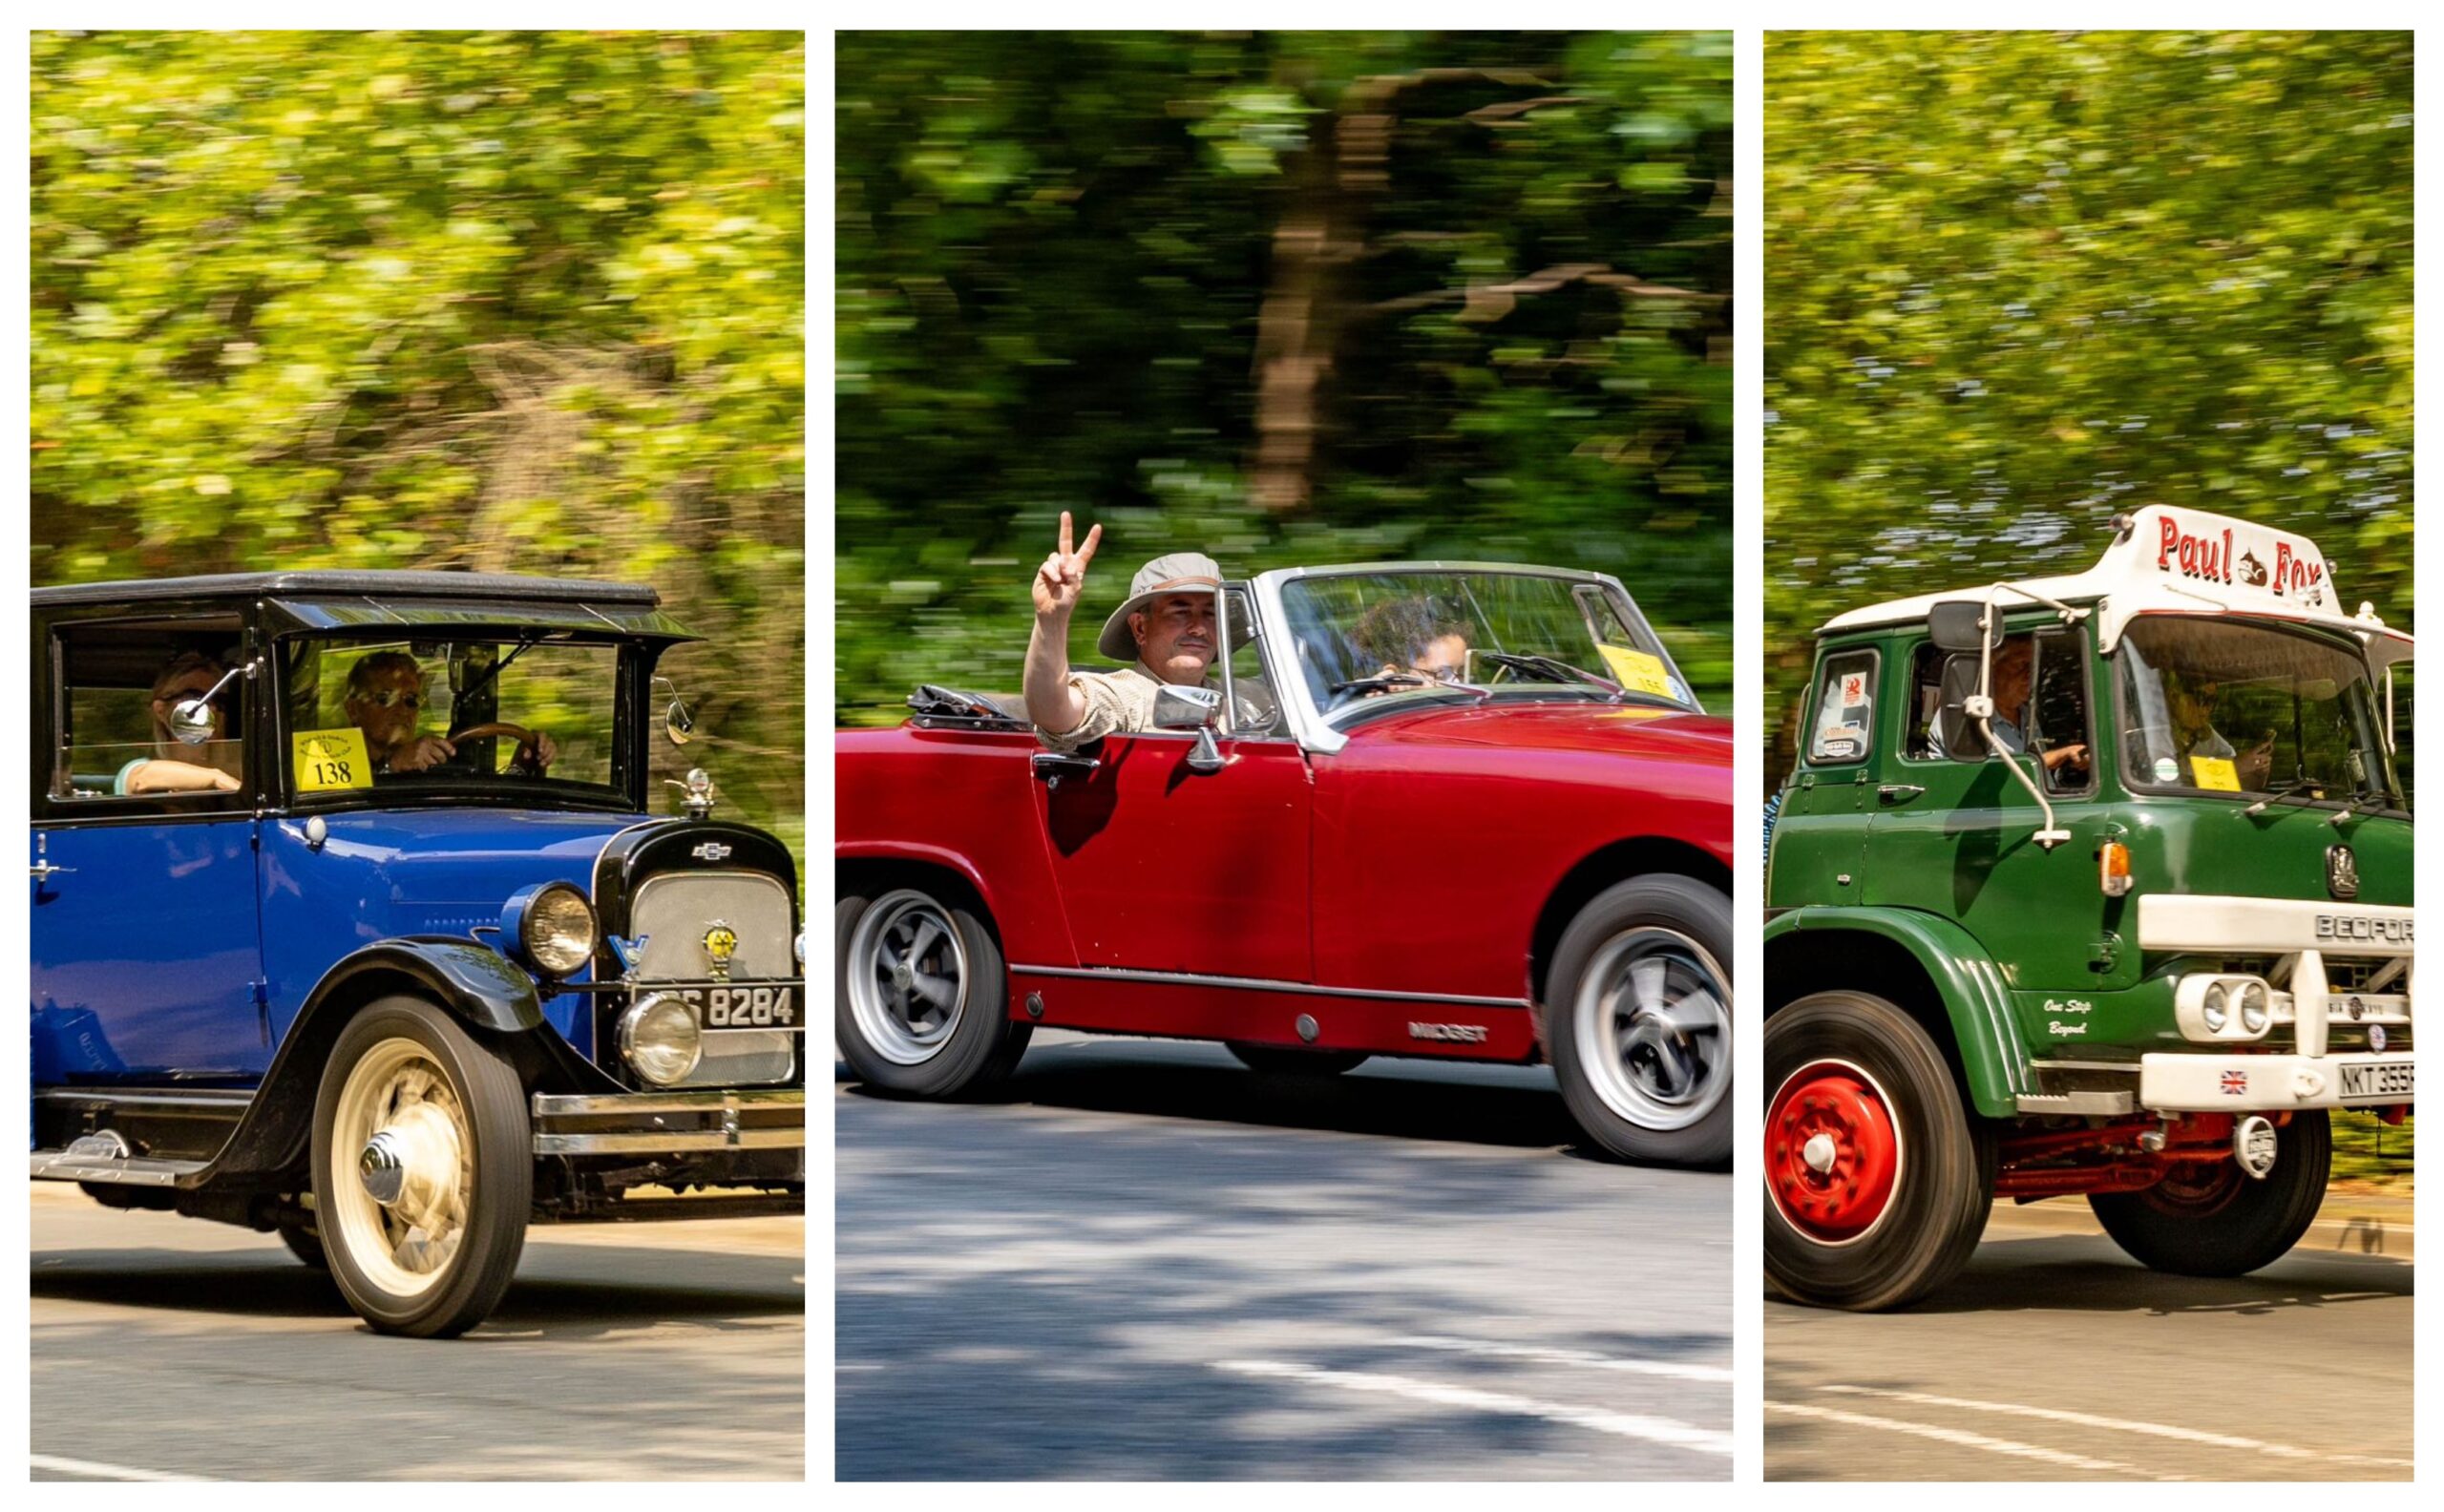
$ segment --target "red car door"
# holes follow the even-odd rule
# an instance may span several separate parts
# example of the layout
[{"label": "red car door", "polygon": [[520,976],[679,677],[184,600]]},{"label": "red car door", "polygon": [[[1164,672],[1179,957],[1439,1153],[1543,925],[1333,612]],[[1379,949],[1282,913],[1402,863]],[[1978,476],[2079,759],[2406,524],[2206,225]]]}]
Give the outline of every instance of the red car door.
[{"label": "red car door", "polygon": [[[1037,783],[1037,810],[1080,965],[1288,981],[1312,980],[1310,916],[1311,780],[1305,755],[1287,739],[1223,738],[1223,767],[1203,774],[1189,768],[1191,736],[1162,732],[1107,737],[1098,749],[1101,766]],[[1040,778],[1059,771],[1050,760],[1038,763]]]}]

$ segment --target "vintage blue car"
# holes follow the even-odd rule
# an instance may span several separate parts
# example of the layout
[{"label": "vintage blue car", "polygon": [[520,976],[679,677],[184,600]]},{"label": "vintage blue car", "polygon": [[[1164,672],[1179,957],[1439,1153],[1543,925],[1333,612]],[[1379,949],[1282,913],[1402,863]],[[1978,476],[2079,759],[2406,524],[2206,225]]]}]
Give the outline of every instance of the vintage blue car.
[{"label": "vintage blue car", "polygon": [[50,588],[33,592],[32,1022],[32,1176],[73,1183],[107,1206],[167,1210],[279,1232],[376,1331],[422,1336],[457,1334],[486,1317],[510,1285],[530,1222],[803,1212],[805,1131],[803,945],[793,857],[765,830],[714,820],[710,778],[688,771],[676,816],[649,767],[653,738],[694,739],[692,720],[656,662],[687,635],[645,587],[453,573],[298,572]]}]

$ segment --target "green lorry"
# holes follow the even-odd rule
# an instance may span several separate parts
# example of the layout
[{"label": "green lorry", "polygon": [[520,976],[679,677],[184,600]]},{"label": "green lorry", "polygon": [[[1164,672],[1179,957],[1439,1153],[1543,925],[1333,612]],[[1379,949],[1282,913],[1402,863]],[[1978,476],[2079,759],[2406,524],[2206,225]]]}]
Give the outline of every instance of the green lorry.
[{"label": "green lorry", "polygon": [[2412,1103],[2412,830],[2392,737],[2396,681],[2405,688],[2412,640],[2364,605],[2345,615],[2324,556],[2304,537],[2201,512],[2153,505],[2115,520],[2115,538],[2089,572],[1895,600],[1838,616],[1821,629],[1794,771],[1780,791],[1769,842],[1765,941],[1766,1270],[1773,1285],[1795,1301],[1861,1311],[1898,1307],[1937,1290],[1970,1259],[1994,1200],[2085,1196],[2107,1233],[2147,1267],[2190,1275],[2236,1275],[2271,1263],[2300,1239],[2322,1203],[2330,1161],[2329,1110],[2367,1109],[2397,1122]]}]

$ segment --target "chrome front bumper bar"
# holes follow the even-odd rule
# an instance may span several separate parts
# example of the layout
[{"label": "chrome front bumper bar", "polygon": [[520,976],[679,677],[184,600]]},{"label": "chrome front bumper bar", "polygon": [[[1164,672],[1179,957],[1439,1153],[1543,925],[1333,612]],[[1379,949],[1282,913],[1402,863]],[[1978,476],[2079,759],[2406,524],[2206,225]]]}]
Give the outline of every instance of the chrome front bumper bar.
[{"label": "chrome front bumper bar", "polygon": [[2239,1112],[2346,1107],[2380,1107],[2412,1103],[2414,1052],[2321,1057],[2272,1054],[2232,1055],[2157,1053],[2141,1056],[2138,1105],[2150,1112]]},{"label": "chrome front bumper bar", "polygon": [[730,1150],[804,1149],[806,1092],[801,1088],[660,1092],[593,1096],[535,1093],[532,1098],[533,1153],[537,1155],[681,1154]]}]

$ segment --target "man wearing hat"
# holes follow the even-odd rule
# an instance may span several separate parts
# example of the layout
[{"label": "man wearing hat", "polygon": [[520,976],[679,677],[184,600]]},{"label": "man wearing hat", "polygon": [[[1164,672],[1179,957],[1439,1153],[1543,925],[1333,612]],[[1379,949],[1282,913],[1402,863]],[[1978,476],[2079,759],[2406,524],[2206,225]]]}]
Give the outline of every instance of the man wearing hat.
[{"label": "man wearing hat", "polygon": [[1101,537],[1099,523],[1073,551],[1073,521],[1066,511],[1061,514],[1059,550],[1048,556],[1032,585],[1036,618],[1023,673],[1023,702],[1040,738],[1050,749],[1069,750],[1109,734],[1151,728],[1156,693],[1164,682],[1202,686],[1217,647],[1215,592],[1221,580],[1217,563],[1199,553],[1175,553],[1157,557],[1137,571],[1127,599],[1108,618],[1097,648],[1111,660],[1134,664],[1110,673],[1074,673],[1068,665],[1067,649],[1071,615],[1083,594],[1085,572]]}]

